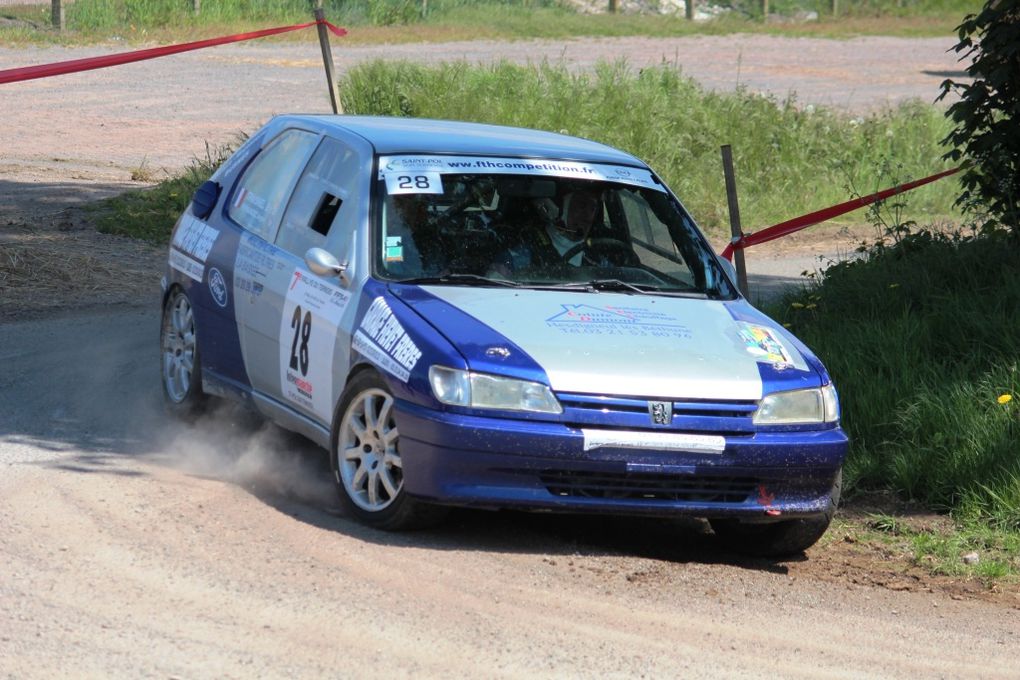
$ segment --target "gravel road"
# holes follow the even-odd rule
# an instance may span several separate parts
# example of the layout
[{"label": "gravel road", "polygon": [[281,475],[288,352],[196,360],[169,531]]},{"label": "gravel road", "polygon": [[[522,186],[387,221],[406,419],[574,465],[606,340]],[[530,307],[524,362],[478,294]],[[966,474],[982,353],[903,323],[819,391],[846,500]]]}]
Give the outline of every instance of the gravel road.
[{"label": "gravel road", "polygon": [[856,585],[847,574],[818,578],[839,544],[815,548],[801,561],[741,560],[719,550],[699,523],[587,519],[508,513],[460,512],[444,528],[399,536],[368,530],[341,515],[328,484],[323,455],[299,439],[223,412],[192,428],[175,425],[161,415],[156,374],[156,310],[153,306],[0,325],[0,620],[0,677],[418,677],[951,678],[1017,678],[1018,609],[927,592],[907,592]]},{"label": "gravel road", "polygon": [[[171,171],[277,112],[324,110],[322,76],[314,44],[225,47],[113,69],[0,87],[0,255],[21,258],[0,290],[0,678],[87,677],[551,677],[1018,678],[1020,593],[989,593],[900,568],[901,555],[860,556],[849,535],[813,548],[804,559],[780,562],[740,559],[721,551],[701,523],[589,519],[460,511],[442,529],[395,536],[365,529],[340,514],[321,452],[298,438],[226,409],[190,428],[166,420],[159,406],[156,346],[160,250],[95,235],[66,208],[131,186],[130,173],[141,165]],[[748,36],[662,40],[635,39],[336,48],[341,67],[380,55],[416,59],[562,59],[581,69],[597,58],[626,56],[635,66],[673,59],[710,87],[729,88],[736,84],[863,111],[906,96],[933,97],[942,72],[956,69],[947,40],[864,39],[839,42]],[[813,260],[818,242],[794,239],[773,253],[776,269],[758,269],[761,285],[783,284]],[[0,69],[111,52],[108,48],[0,49]]]}]

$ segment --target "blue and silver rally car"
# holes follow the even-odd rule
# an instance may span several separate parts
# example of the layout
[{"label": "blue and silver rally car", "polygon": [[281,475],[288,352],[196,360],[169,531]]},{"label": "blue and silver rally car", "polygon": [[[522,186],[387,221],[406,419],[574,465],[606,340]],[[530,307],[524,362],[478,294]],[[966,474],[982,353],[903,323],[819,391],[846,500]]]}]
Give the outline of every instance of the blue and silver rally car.
[{"label": "blue and silver rally car", "polygon": [[377,528],[398,529],[430,524],[449,506],[708,518],[721,540],[746,552],[769,555],[796,553],[813,544],[826,530],[838,500],[847,439],[840,427],[837,395],[823,365],[802,343],[739,296],[731,277],[675,196],[645,164],[627,153],[590,141],[538,131],[441,121],[343,116],[278,116],[250,138],[198,191],[173,232],[164,290],[161,338],[162,385],[171,411],[193,415],[211,395],[244,401],[283,427],[303,434],[328,449],[341,501],[354,517]]}]

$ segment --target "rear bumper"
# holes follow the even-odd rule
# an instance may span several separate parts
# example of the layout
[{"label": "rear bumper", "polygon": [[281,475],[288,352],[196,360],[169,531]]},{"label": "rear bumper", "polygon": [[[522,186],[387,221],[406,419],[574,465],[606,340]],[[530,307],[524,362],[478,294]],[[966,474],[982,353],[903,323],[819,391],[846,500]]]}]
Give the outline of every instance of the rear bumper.
[{"label": "rear bumper", "polygon": [[818,515],[831,509],[830,491],[847,451],[847,438],[840,428],[821,431],[761,433],[726,437],[723,452],[707,454],[678,451],[606,447],[585,450],[583,431],[563,424],[461,415],[437,411],[406,402],[397,402],[397,415],[406,492],[440,504],[580,513],[629,514],[660,516],[738,517],[763,521]]}]

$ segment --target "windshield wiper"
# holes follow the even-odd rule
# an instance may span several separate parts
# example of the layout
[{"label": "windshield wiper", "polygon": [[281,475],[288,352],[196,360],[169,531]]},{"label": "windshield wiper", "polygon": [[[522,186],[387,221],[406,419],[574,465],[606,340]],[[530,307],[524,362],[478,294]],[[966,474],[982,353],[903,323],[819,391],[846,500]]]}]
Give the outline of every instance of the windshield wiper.
[{"label": "windshield wiper", "polygon": [[592,291],[627,291],[636,292],[644,295],[650,292],[659,292],[661,288],[644,284],[633,284],[617,279],[610,279],[594,279],[586,281],[572,282],[566,282],[558,284],[553,284],[547,287],[557,289],[572,289]]},{"label": "windshield wiper", "polygon": [[445,275],[404,279],[397,281],[398,283],[423,285],[432,284],[452,284],[482,286],[519,287],[520,284],[509,280],[492,278],[471,274],[445,274]]},{"label": "windshield wiper", "polygon": [[589,281],[573,282],[567,282],[542,286],[531,285],[527,287],[560,290],[577,290],[589,292],[612,291],[636,292],[645,295],[653,294],[674,297],[697,298],[704,298],[708,297],[705,292],[692,288],[688,290],[679,290],[647,284],[640,284],[627,282],[617,279],[594,279]]}]

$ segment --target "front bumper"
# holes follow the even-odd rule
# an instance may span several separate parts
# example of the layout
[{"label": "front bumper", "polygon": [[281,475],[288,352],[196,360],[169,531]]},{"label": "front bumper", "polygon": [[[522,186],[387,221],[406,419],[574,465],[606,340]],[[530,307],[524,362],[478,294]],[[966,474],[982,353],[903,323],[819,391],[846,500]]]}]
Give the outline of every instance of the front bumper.
[{"label": "front bumper", "polygon": [[398,400],[397,415],[405,489],[411,495],[441,504],[581,513],[628,514],[663,516],[735,517],[764,521],[818,515],[831,509],[830,492],[847,450],[847,438],[840,428],[818,431],[753,433],[727,436],[722,454],[605,447],[585,451],[582,430],[566,424],[473,416],[438,411]]}]

